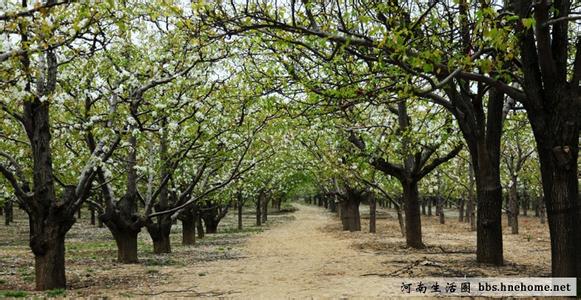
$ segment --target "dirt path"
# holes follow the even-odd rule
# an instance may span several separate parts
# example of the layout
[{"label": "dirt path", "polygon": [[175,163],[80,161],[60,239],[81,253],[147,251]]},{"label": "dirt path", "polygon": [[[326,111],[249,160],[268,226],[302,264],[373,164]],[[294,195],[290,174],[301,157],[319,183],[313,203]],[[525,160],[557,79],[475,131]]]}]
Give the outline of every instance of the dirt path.
[{"label": "dirt path", "polygon": [[232,261],[218,261],[204,264],[181,274],[171,274],[177,282],[161,287],[161,291],[175,291],[162,294],[169,296],[219,296],[250,298],[262,298],[266,299],[296,297],[336,298],[341,297],[375,297],[386,295],[385,280],[379,277],[362,277],[363,274],[373,272],[382,266],[381,259],[377,255],[359,252],[351,248],[349,241],[336,238],[321,229],[333,222],[331,215],[316,207],[297,205],[299,210],[294,213],[295,220],[275,227],[251,238],[245,247],[246,258]]}]

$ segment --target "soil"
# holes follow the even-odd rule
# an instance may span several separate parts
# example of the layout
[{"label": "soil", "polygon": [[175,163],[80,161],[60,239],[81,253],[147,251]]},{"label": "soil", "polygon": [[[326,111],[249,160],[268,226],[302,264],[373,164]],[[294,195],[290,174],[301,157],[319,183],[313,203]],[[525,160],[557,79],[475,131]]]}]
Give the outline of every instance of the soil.
[{"label": "soil", "polygon": [[[501,267],[479,265],[475,261],[476,233],[469,231],[469,225],[450,218],[445,225],[439,224],[438,217],[422,217],[422,227],[426,249],[416,250],[406,248],[393,212],[379,208],[376,234],[367,233],[367,218],[362,219],[362,232],[342,232],[339,218],[319,207],[300,204],[293,204],[299,209],[291,215],[270,215],[268,230],[262,231],[253,227],[243,232],[229,232],[228,222],[235,222],[234,214],[220,228],[221,234],[207,236],[192,247],[176,246],[172,255],[157,256],[140,252],[141,264],[127,266],[114,264],[115,248],[106,231],[98,235],[92,234],[99,243],[90,249],[73,241],[84,236],[77,228],[67,239],[67,274],[71,287],[66,296],[153,297],[159,298],[191,297],[262,298],[267,299],[290,298],[327,298],[380,297],[393,296],[400,292],[387,283],[410,277],[531,277],[550,276],[550,244],[547,226],[532,217],[520,217],[520,235],[512,235],[504,223],[504,243],[505,265]],[[17,242],[14,236],[0,236],[0,289],[32,289],[34,284],[23,279],[22,270],[31,272],[31,255],[26,246],[26,236],[22,230],[14,233],[21,238]],[[180,236],[177,225],[172,237],[178,245]],[[144,240],[140,248],[150,252],[148,241]],[[250,223],[253,215],[249,212],[244,222]],[[367,216],[366,206],[362,206],[362,217]],[[142,238],[148,234],[143,231]]]}]

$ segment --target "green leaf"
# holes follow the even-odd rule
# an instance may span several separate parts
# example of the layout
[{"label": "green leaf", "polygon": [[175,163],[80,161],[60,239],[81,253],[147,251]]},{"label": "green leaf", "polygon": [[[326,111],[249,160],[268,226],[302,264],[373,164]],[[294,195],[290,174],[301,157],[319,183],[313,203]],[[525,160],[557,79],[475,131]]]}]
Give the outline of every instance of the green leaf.
[{"label": "green leaf", "polygon": [[525,18],[527,19],[522,19],[522,23],[525,28],[529,29],[533,27],[536,23],[536,20],[533,18]]}]

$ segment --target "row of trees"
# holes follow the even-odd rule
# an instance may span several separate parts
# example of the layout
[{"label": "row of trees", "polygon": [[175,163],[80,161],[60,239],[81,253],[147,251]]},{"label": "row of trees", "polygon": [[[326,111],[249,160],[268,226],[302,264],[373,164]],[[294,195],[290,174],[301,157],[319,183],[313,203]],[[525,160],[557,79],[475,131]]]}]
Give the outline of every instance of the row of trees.
[{"label": "row of trees", "polygon": [[[138,261],[138,235],[144,227],[152,238],[155,253],[171,253],[170,234],[172,225],[180,218],[184,228],[184,241],[193,242],[193,227],[203,219],[208,233],[213,233],[238,193],[243,200],[257,193],[269,193],[269,199],[280,199],[287,174],[266,182],[246,180],[244,186],[239,182],[244,176],[267,177],[255,169],[278,152],[284,152],[284,132],[279,125],[280,109],[268,92],[255,90],[249,73],[236,57],[243,47],[225,37],[213,37],[214,30],[185,17],[183,8],[164,1],[154,3],[105,1],[95,4],[72,1],[49,1],[29,4],[24,0],[20,5],[9,3],[2,4],[2,37],[0,83],[1,150],[0,155],[1,189],[6,199],[13,199],[30,217],[30,246],[35,258],[36,288],[42,290],[65,287],[65,236],[76,221],[75,214],[84,206],[90,207],[111,232],[116,242],[119,263],[134,263]],[[271,168],[281,167],[280,161]]]},{"label": "row of trees", "polygon": [[298,187],[316,190],[339,203],[346,230],[358,230],[358,203],[373,190],[378,198],[387,199],[397,211],[408,246],[422,249],[420,193],[467,200],[467,213],[477,232],[477,262],[503,265],[502,230],[503,186],[509,191],[508,212],[514,232],[518,232],[517,208],[519,186],[529,186],[528,194],[544,198],[551,236],[553,276],[581,278],[581,258],[575,254],[581,242],[578,190],[578,157],[581,92],[581,43],[577,24],[579,7],[570,1],[427,1],[292,1],[285,3],[257,0],[237,2],[107,1],[96,3],[48,0],[43,2],[2,3],[0,53],[0,167],[2,191],[30,216],[30,245],[36,261],[37,289],[65,287],[64,240],[80,207],[86,205],[97,211],[117,242],[119,262],[137,262],[137,234],[146,227],[157,253],[170,252],[169,232],[177,218],[189,229],[200,216],[211,233],[231,202],[254,201],[259,224],[271,199],[282,199]]},{"label": "row of trees", "polygon": [[[482,263],[503,264],[503,251],[501,226],[502,196],[500,160],[503,122],[509,109],[522,108],[526,112],[535,140],[551,237],[552,275],[580,277],[581,259],[576,253],[581,239],[578,192],[578,158],[580,119],[581,43],[577,24],[579,8],[573,1],[475,1],[461,0],[456,2],[440,1],[421,2],[405,1],[380,2],[376,1],[292,1],[288,4],[249,0],[242,3],[207,3],[202,10],[210,23],[221,27],[225,35],[245,32],[261,40],[284,69],[288,78],[302,85],[311,95],[313,101],[331,103],[338,111],[356,110],[360,104],[390,104],[393,94],[399,111],[414,98],[426,99],[444,109],[454,121],[468,150],[475,178],[477,205],[477,260]],[[420,155],[410,154],[396,170],[389,164],[377,169],[389,169],[409,187],[407,197],[415,198],[413,185],[423,173],[418,162],[423,162],[422,149],[414,148]],[[398,126],[404,127],[407,122],[403,120]],[[381,153],[372,153],[380,158]]]}]

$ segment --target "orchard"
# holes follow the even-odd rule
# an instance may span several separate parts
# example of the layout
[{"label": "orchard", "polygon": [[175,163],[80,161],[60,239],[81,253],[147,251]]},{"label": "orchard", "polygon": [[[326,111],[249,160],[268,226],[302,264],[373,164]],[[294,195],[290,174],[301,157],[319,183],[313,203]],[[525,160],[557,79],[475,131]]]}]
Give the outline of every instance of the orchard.
[{"label": "orchard", "polygon": [[579,197],[579,151],[581,123],[581,2],[565,0],[454,0],[407,1],[344,0],[140,1],[7,0],[0,3],[0,209],[4,225],[0,225],[0,297],[36,296],[193,297],[285,298],[292,297],[393,297],[381,280],[416,277],[565,277],[581,279],[581,203]]}]

